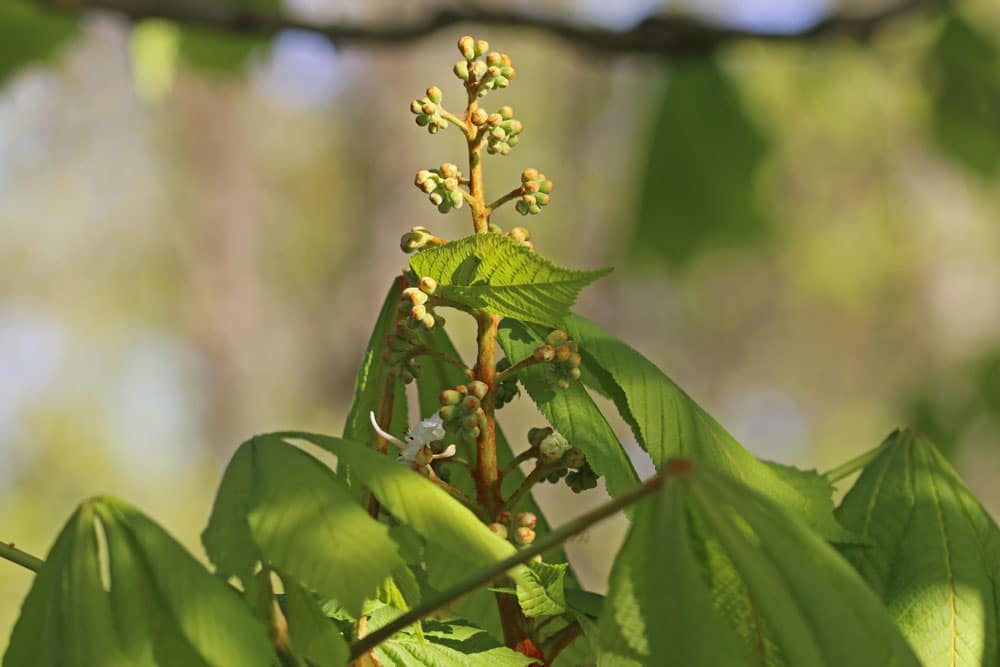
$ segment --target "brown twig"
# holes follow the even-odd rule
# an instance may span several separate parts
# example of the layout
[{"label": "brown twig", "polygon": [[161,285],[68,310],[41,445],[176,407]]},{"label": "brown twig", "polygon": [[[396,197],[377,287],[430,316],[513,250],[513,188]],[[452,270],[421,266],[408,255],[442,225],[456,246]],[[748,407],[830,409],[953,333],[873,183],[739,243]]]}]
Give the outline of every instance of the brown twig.
[{"label": "brown twig", "polygon": [[72,10],[105,10],[136,20],[159,18],[186,24],[248,34],[268,36],[284,30],[301,30],[322,34],[338,45],[380,46],[412,41],[455,25],[469,23],[530,29],[556,36],[576,45],[603,52],[649,54],[665,58],[690,56],[711,51],[730,43],[749,40],[779,42],[793,42],[836,36],[865,40],[886,24],[922,9],[943,6],[946,0],[902,0],[883,9],[861,16],[830,16],[799,32],[765,33],[725,26],[695,17],[679,15],[650,16],[629,29],[620,31],[574,22],[553,14],[548,16],[465,4],[436,10],[408,22],[386,22],[375,25],[312,22],[277,13],[258,12],[238,5],[192,0],[34,0],[43,6]]}]

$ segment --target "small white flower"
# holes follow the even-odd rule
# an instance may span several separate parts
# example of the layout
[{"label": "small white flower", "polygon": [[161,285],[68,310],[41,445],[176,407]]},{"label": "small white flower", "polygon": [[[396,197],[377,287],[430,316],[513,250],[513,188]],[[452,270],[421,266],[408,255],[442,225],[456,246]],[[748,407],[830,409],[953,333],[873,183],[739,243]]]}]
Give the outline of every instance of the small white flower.
[{"label": "small white flower", "polygon": [[422,421],[407,433],[405,442],[397,438],[381,428],[376,419],[374,411],[370,411],[370,420],[375,431],[384,438],[402,449],[396,461],[413,465],[426,466],[433,460],[448,458],[455,455],[457,449],[453,443],[447,449],[439,454],[434,454],[429,445],[433,442],[441,440],[445,437],[445,430],[441,418],[436,414],[430,418]]}]

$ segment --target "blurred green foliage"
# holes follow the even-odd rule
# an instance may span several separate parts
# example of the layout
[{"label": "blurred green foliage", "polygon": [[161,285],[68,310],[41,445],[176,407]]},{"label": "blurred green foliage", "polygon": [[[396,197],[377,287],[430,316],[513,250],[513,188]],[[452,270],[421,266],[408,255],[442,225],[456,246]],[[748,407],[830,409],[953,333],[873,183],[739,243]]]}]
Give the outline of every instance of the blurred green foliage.
[{"label": "blurred green foliage", "polygon": [[70,41],[78,33],[78,20],[74,17],[66,15],[56,15],[39,8],[36,4],[28,0],[5,0],[0,5],[0,86],[14,72],[23,66],[36,61],[49,59]]},{"label": "blurred green foliage", "polygon": [[635,254],[654,257],[667,266],[681,267],[699,254],[715,248],[749,243],[767,235],[767,224],[758,204],[755,185],[757,169],[767,152],[767,140],[749,117],[740,99],[736,85],[715,60],[709,57],[681,61],[665,68],[665,91],[659,103],[648,144],[648,154],[632,247]]}]

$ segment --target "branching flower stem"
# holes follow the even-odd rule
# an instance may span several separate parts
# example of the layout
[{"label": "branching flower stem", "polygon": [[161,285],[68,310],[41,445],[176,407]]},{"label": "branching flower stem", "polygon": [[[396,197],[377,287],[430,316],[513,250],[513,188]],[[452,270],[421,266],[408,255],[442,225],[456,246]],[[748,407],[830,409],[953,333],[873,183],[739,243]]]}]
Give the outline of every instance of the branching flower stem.
[{"label": "branching flower stem", "polygon": [[518,187],[504,195],[495,201],[489,204],[487,207],[491,213],[502,205],[519,197],[523,194],[523,186],[518,186]]},{"label": "branching flower stem", "polygon": [[560,468],[562,464],[544,464],[539,462],[533,470],[529,473],[518,487],[506,501],[503,506],[506,510],[510,510],[545,476]]}]

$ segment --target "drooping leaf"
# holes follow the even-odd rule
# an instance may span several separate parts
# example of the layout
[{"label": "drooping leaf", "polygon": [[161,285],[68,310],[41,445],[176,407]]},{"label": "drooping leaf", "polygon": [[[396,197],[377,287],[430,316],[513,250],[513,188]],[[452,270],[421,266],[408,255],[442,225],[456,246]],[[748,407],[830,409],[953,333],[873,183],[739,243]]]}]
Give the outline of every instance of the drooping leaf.
[{"label": "drooping leaf", "polygon": [[[603,476],[609,493],[616,496],[638,485],[639,478],[616,435],[592,399],[580,383],[573,383],[566,389],[559,389],[546,383],[544,369],[540,364],[521,370],[519,378],[534,402],[552,426],[574,446],[582,450],[594,471]],[[498,340],[507,357],[514,363],[530,356],[543,339],[521,323],[506,319],[501,322],[498,333]]]},{"label": "drooping leaf", "polygon": [[243,444],[234,456],[224,476],[208,526],[201,537],[208,555],[223,572],[244,576],[253,570],[257,561],[269,563],[281,572],[290,575],[309,588],[329,595],[356,613],[365,598],[402,563],[396,543],[390,538],[387,527],[373,520],[354,498],[345,482],[315,458],[275,437],[259,436]]},{"label": "drooping leaf", "polygon": [[[527,667],[533,664],[533,660],[502,645],[482,629],[461,619],[425,620],[423,640],[409,630],[398,633],[373,650],[382,667]],[[372,632],[397,617],[402,612],[389,606],[383,606],[375,611],[369,619],[368,626]]]},{"label": "drooping leaf", "polygon": [[567,608],[565,596],[565,578],[568,567],[566,563],[558,564],[542,563],[530,563],[528,567],[532,579],[536,581],[537,585],[529,589],[519,585],[516,590],[519,604],[525,615],[530,618],[559,615],[565,612]]},{"label": "drooping leaf", "polygon": [[285,613],[292,645],[296,652],[318,667],[341,667],[349,662],[349,647],[337,627],[324,613],[315,598],[290,576],[282,579],[285,591]]},{"label": "drooping leaf", "polygon": [[555,327],[568,314],[580,291],[591,282],[608,273],[610,269],[590,271],[575,271],[559,267],[510,238],[499,234],[476,234],[415,254],[410,261],[411,270],[419,277],[429,276],[438,282],[437,295],[471,308],[480,309],[502,316]]},{"label": "drooping leaf", "polygon": [[[682,459],[672,463],[663,487],[639,506],[626,541],[614,565],[600,623],[601,665],[648,664],[669,655],[673,664],[693,665],[712,664],[731,666],[771,664],[808,665],[891,665],[916,667],[919,663],[873,592],[833,549],[792,514],[745,485],[705,465]],[[729,609],[718,604],[700,557],[703,552],[697,545],[706,536],[711,537],[731,564],[754,608],[762,615],[777,655],[762,654],[762,637],[741,638]]]},{"label": "drooping leaf", "polygon": [[[373,493],[383,507],[395,518],[418,533],[427,543],[446,552],[454,561],[454,570],[470,572],[515,554],[514,545],[492,533],[470,510],[444,490],[407,467],[358,444],[333,437],[301,432],[284,432],[267,437],[301,438],[337,455],[339,464],[350,464],[353,475]],[[519,565],[510,572],[512,579],[527,586],[535,586],[534,580],[527,576],[527,568]]]},{"label": "drooping leaf", "polygon": [[637,440],[648,453],[657,469],[661,469],[670,458],[684,456],[709,464],[756,489],[797,514],[828,539],[846,541],[857,539],[839,525],[833,517],[832,486],[826,478],[813,472],[759,460],[746,450],[714,419],[656,366],[634,349],[583,317],[572,315],[565,320],[564,326],[570,337],[579,342],[587,373],[583,378],[613,400],[623,418],[630,425]]},{"label": "drooping leaf", "polygon": [[104,497],[89,500],[80,506],[64,527],[28,595],[3,661],[4,667],[71,665],[137,667],[183,664],[190,667],[271,666],[273,654],[264,626],[255,619],[250,609],[219,579],[210,574],[164,531],[131,506],[119,500]]},{"label": "drooping leaf", "polygon": [[[356,378],[353,397],[343,433],[345,439],[366,443],[374,448],[375,434],[369,422],[369,413],[373,410],[381,419],[381,406],[387,379],[387,367],[380,355],[386,347],[389,335],[394,331],[397,319],[397,309],[406,280],[399,276],[391,285],[381,308]],[[403,434],[407,427],[407,408],[405,387],[402,382],[395,382],[392,419],[381,425],[397,435]]]},{"label": "drooping leaf", "polygon": [[767,152],[768,142],[746,113],[734,84],[713,58],[707,57],[672,64],[666,71],[666,90],[660,102],[648,146],[647,166],[639,203],[638,224],[631,246],[635,256],[656,258],[670,267],[681,267],[700,253],[711,248],[734,246],[758,240],[768,233],[768,223],[755,199],[754,174]]},{"label": "drooping leaf", "polygon": [[867,466],[838,509],[838,518],[847,526],[870,540],[870,546],[842,545],[841,550],[884,603],[925,665],[996,665],[1000,659],[1000,530],[945,459],[927,439],[907,429],[891,434],[878,457]]},{"label": "drooping leaf", "polygon": [[927,65],[927,76],[931,99],[931,122],[934,135],[941,149],[952,158],[974,171],[986,176],[994,175],[1000,166],[1000,114],[996,113],[1000,105],[1000,48],[990,35],[970,23],[954,12],[948,19],[930,53]]},{"label": "drooping leaf", "polygon": [[21,67],[31,62],[47,60],[56,55],[78,32],[78,18],[61,13],[44,9],[37,3],[26,0],[4,0],[0,5],[0,85],[8,77]]}]

